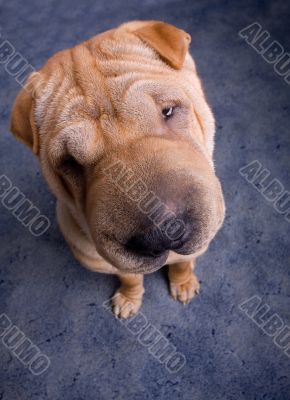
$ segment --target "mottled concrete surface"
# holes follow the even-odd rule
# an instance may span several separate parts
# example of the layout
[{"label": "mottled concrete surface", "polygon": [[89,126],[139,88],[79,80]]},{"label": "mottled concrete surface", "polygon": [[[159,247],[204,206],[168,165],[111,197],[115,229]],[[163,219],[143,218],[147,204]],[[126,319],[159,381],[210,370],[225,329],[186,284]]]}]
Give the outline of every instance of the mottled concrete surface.
[{"label": "mottled concrete surface", "polygon": [[57,227],[55,215],[55,201],[42,178],[37,161],[29,150],[15,141],[9,133],[9,114],[19,86],[0,64],[1,92],[0,175],[5,174],[51,221],[51,227],[43,236],[35,237],[0,203],[1,266],[0,273],[0,314],[4,313],[52,360],[49,369],[40,376],[35,376],[0,342],[0,400],[7,400],[183,399],[194,400],[261,400],[290,400],[290,360],[256,324],[239,309],[239,303],[254,295],[260,296],[286,324],[290,324],[289,305],[290,282],[289,275],[289,223],[238,173],[241,167],[256,159],[290,191],[290,163],[289,108],[290,86],[238,35],[238,31],[256,20],[290,52],[289,6],[283,1],[171,1],[167,0],[125,1],[38,1],[0,0],[1,32],[30,63],[39,68],[47,58],[60,49],[71,46],[115,25],[131,19],[161,19],[177,25],[192,35],[191,52],[195,59],[210,103],[216,116],[217,128],[215,157],[217,172],[223,184],[227,207],[225,224],[205,255],[199,259],[197,273],[202,283],[201,294],[185,308],[169,298],[165,269],[145,277],[146,293],[142,313],[186,358],[186,365],[177,373],[171,374],[148,352],[124,326],[102,307],[102,303],[110,297],[118,285],[115,277],[93,274],[82,268],[72,256]]}]

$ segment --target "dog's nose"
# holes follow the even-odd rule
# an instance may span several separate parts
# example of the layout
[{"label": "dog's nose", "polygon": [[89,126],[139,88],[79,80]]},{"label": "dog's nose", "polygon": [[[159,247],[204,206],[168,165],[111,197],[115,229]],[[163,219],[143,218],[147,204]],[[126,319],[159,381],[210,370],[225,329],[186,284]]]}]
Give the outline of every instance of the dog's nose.
[{"label": "dog's nose", "polygon": [[162,255],[165,251],[177,249],[181,248],[189,238],[192,231],[191,226],[176,218],[172,218],[166,221],[160,226],[152,226],[145,231],[137,234],[133,236],[127,241],[126,246],[129,249],[141,255],[149,255],[155,257]]}]

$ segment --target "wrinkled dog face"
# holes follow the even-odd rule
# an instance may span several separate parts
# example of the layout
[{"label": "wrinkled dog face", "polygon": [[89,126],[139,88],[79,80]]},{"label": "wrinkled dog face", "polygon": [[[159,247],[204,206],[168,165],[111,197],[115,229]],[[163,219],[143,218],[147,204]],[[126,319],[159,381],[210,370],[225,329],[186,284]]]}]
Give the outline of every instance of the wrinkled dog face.
[{"label": "wrinkled dog face", "polygon": [[[81,227],[94,242],[97,250],[104,258],[122,271],[135,272],[150,272],[164,265],[171,249],[180,254],[192,254],[206,247],[222,223],[224,210],[222,193],[212,165],[213,137],[214,129],[212,116],[204,98],[192,59],[186,54],[190,36],[165,23],[148,23],[133,22],[98,36],[83,44],[53,56],[41,71],[30,78],[29,84],[33,89],[34,97],[27,91],[22,91],[16,101],[12,117],[12,131],[32,148],[39,156],[44,175],[57,198],[66,204]],[[26,121],[20,121],[25,113]],[[27,127],[24,133],[23,124]]]}]

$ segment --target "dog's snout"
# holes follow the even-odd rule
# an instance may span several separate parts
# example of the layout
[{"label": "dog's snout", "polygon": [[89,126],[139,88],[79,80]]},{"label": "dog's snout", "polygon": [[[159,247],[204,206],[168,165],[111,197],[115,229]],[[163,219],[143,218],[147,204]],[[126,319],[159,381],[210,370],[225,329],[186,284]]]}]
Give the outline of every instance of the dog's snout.
[{"label": "dog's snout", "polygon": [[178,249],[182,247],[186,242],[189,239],[192,229],[190,225],[185,223],[180,219],[176,218],[172,218],[165,221],[159,226],[154,226],[154,224],[144,231],[134,235],[127,241],[126,246],[128,249],[133,251],[142,255],[157,257],[163,254],[165,251]]}]

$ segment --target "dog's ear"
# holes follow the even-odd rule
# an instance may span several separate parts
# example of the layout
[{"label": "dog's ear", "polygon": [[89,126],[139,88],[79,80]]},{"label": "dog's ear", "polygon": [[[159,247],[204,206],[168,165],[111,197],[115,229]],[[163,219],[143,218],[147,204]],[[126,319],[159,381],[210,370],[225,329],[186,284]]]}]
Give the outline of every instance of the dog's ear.
[{"label": "dog's ear", "polygon": [[35,153],[33,154],[39,155],[39,135],[35,120],[34,110],[35,106],[35,103],[40,84],[40,74],[36,72],[30,75],[25,85],[17,96],[12,109],[10,125],[10,129],[16,138],[28,146]]},{"label": "dog's ear", "polygon": [[175,26],[159,21],[150,21],[134,31],[137,36],[155,50],[160,56],[164,60],[172,67],[176,69],[180,69],[184,62],[186,54],[188,50],[191,39],[190,35],[184,31],[175,27]]}]

